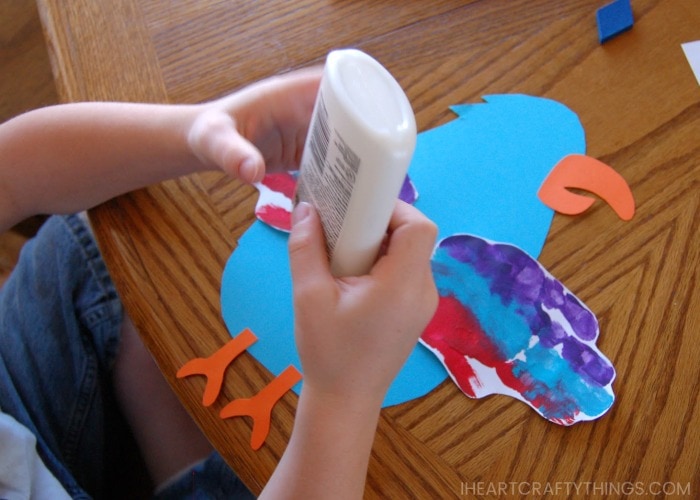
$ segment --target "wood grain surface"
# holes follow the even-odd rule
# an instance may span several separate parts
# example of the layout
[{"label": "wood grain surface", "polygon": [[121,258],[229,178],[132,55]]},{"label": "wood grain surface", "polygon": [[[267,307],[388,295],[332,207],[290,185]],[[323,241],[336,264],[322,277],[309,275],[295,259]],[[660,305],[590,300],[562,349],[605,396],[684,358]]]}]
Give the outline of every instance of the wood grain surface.
[{"label": "wood grain surface", "polygon": [[[557,99],[579,114],[587,135],[587,153],[613,166],[630,184],[638,207],[633,221],[623,222],[601,201],[583,216],[556,216],[540,261],[596,312],[602,329],[598,345],[616,366],[615,405],[598,421],[565,428],[549,423],[520,402],[504,397],[469,400],[448,380],[424,398],[383,410],[365,489],[367,498],[442,498],[544,495],[580,497],[625,496],[630,487],[700,496],[700,319],[699,264],[700,90],[679,45],[700,38],[700,9],[696,0],[633,0],[635,24],[631,31],[601,46],[597,39],[595,11],[603,3],[590,0],[539,1],[517,0],[419,2],[398,0],[217,2],[38,0],[61,100],[117,100],[162,102],[198,102],[215,98],[260,78],[321,62],[330,49],[352,45],[371,53],[393,73],[405,89],[415,109],[420,131],[450,120],[449,104],[477,102],[486,94],[521,93]],[[106,260],[128,310],[171,385],[215,445],[253,491],[260,491],[283,452],[293,421],[296,396],[288,393],[274,410],[272,432],[259,452],[249,447],[250,422],[246,419],[219,420],[218,412],[231,398],[252,396],[273,377],[246,353],[227,374],[225,393],[211,409],[200,406],[204,379],[175,380],[175,372],[187,359],[212,353],[230,337],[220,317],[219,290],[222,270],[239,237],[252,222],[255,191],[215,173],[179,179],[120,197],[93,210],[91,214]]]},{"label": "wood grain surface", "polygon": [[[28,110],[47,105],[54,104],[58,101],[48,56],[36,5],[33,0],[8,0],[0,2],[0,124]],[[27,239],[34,235],[43,222],[44,217],[32,217],[0,235],[0,287],[4,284],[17,263],[20,251]]]}]

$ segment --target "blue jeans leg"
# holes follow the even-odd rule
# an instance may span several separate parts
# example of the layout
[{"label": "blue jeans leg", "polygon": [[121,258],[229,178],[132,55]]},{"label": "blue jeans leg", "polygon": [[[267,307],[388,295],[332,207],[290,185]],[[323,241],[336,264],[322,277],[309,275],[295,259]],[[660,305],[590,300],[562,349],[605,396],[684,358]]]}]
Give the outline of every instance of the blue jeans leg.
[{"label": "blue jeans leg", "polygon": [[0,405],[3,411],[12,415],[36,435],[38,451],[45,463],[74,498],[100,494],[104,468],[103,455],[105,443],[105,405],[109,397],[109,374],[118,350],[122,311],[121,303],[87,225],[79,216],[49,218],[35,238],[25,244],[15,270],[0,292]]},{"label": "blue jeans leg", "polygon": [[[106,468],[120,466],[111,462],[111,455],[123,434],[111,386],[111,374],[120,344],[120,332],[123,315],[122,305],[86,222],[78,215],[50,217],[35,238],[25,244],[15,270],[0,291],[0,410],[11,415],[36,435],[38,451],[44,462],[73,498],[103,497]],[[159,499],[207,499],[254,498],[216,452],[205,461],[194,467],[158,495]]]}]

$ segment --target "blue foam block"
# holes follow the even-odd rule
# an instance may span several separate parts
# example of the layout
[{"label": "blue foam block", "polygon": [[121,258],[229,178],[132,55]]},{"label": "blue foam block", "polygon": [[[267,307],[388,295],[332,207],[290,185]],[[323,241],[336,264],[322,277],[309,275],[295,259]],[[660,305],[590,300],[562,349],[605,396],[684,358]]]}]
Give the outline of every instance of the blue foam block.
[{"label": "blue foam block", "polygon": [[630,0],[617,0],[597,10],[596,14],[599,39],[600,43],[603,43],[625,31],[630,30],[634,22],[632,9]]}]

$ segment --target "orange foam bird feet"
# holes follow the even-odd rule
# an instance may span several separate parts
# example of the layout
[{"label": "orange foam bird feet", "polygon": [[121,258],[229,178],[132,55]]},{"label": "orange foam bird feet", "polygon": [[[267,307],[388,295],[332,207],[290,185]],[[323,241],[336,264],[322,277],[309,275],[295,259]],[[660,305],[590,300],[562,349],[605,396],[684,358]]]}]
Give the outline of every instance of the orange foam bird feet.
[{"label": "orange foam bird feet", "polygon": [[251,416],[253,420],[253,426],[251,438],[251,446],[255,451],[261,447],[268,435],[270,428],[272,409],[283,395],[302,379],[302,375],[294,366],[289,366],[278,376],[251,398],[245,399],[236,399],[225,406],[219,414],[222,419],[239,416]]},{"label": "orange foam bird feet", "polygon": [[189,361],[178,370],[177,377],[181,378],[193,375],[206,375],[207,381],[203,395],[202,402],[204,406],[209,406],[217,399],[223,385],[225,371],[234,359],[254,343],[258,339],[250,329],[246,329],[210,356],[206,358],[196,358]]},{"label": "orange foam bird feet", "polygon": [[588,191],[598,196],[608,203],[621,219],[627,221],[632,219],[635,211],[635,202],[629,186],[622,176],[605,163],[585,155],[573,154],[565,157],[557,164],[544,181],[538,193],[540,200],[546,205],[558,212],[569,215],[577,215],[588,209],[594,202],[593,198],[570,191],[566,188],[580,189]]},{"label": "orange foam bird feet", "polygon": [[[221,410],[220,415],[222,419],[238,416],[251,416],[253,420],[253,428],[251,438],[251,447],[255,450],[259,449],[266,439],[270,429],[272,409],[285,393],[302,379],[302,375],[294,366],[289,366],[258,393],[251,398],[243,399],[236,399],[229,403]],[[258,339],[251,330],[246,329],[209,357],[192,359],[179,369],[176,377],[181,378],[193,375],[205,375],[207,379],[202,401],[204,406],[209,406],[217,399],[223,385],[225,371],[234,359],[254,343]]]}]

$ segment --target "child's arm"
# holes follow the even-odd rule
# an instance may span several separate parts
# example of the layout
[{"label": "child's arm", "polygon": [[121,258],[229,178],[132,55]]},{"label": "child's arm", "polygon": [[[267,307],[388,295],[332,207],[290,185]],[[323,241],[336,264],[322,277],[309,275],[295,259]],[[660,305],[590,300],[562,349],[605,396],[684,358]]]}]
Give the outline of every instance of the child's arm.
[{"label": "child's arm", "polygon": [[84,210],[117,195],[164,180],[197,171],[218,168],[246,182],[260,181],[265,171],[298,166],[320,78],[320,70],[312,69],[265,80],[213,102],[197,105],[165,105],[122,103],[81,103],[55,106],[28,112],[0,125],[0,231],[31,215],[42,213],[64,213]]},{"label": "child's arm", "polygon": [[367,276],[337,279],[331,276],[318,215],[307,206],[300,205],[294,213],[294,223],[289,242],[295,310],[295,332],[304,378],[291,439],[281,461],[260,498],[362,498],[367,467],[382,402],[390,384],[404,363],[436,309],[438,298],[430,266],[430,259],[436,236],[436,227],[415,208],[399,201],[391,221],[386,251]]}]

